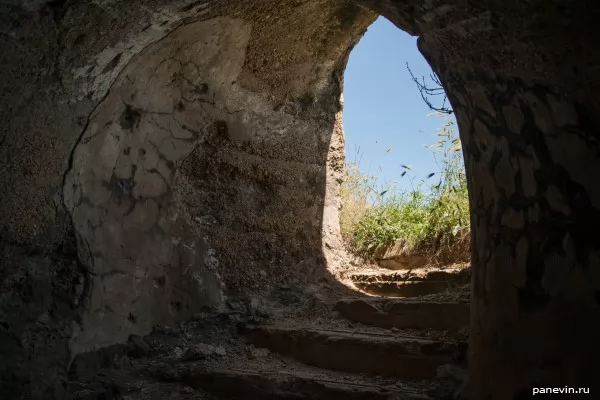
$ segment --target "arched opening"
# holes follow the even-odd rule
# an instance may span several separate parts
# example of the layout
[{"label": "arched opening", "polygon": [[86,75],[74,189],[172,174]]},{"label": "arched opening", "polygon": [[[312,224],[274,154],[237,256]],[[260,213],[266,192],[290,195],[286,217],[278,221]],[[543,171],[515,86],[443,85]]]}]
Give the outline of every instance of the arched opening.
[{"label": "arched opening", "polygon": [[[378,13],[418,39],[419,48],[443,83],[456,115],[464,148],[471,209],[473,279],[469,365],[473,399],[525,397],[536,386],[590,387],[598,354],[598,244],[593,233],[600,222],[599,185],[592,173],[598,164],[597,52],[592,51],[599,38],[597,6],[514,1],[473,5],[460,3],[319,0],[280,2],[261,0],[250,4],[225,2],[140,5],[122,2],[85,4],[31,2],[0,13],[6,32],[0,38],[10,51],[0,57],[6,76],[1,91],[9,95],[1,161],[8,173],[1,181],[2,264],[11,266],[2,277],[2,325],[11,362],[19,368],[2,370],[2,379],[26,397],[44,398],[74,355],[129,340],[140,361],[127,361],[161,379],[197,387],[214,384],[225,390],[253,387],[256,399],[267,394],[293,398],[296,388],[316,398],[383,398],[397,375],[431,378],[439,364],[453,358],[453,348],[422,341],[417,345],[364,332],[359,335],[318,327],[332,312],[326,295],[340,289],[323,259],[340,257],[338,188],[344,162],[340,102],[342,75],[349,52]],[[269,355],[261,365],[261,353],[240,345],[230,333],[238,323],[269,320],[292,315],[301,326],[251,329],[248,335],[273,345],[274,353],[293,350],[291,356],[331,369],[367,369],[370,374],[386,369],[391,378],[376,385],[368,377],[352,386],[335,374],[302,374],[304,366]],[[199,346],[190,329],[218,328],[218,318],[229,321],[226,329],[202,337],[219,345]],[[177,330],[160,329],[148,338],[156,348],[137,340],[158,325],[172,324],[192,316],[200,319]],[[115,391],[118,379],[106,382],[95,375],[83,390]],[[247,362],[245,372],[219,369],[227,353]],[[413,355],[419,352],[421,365],[377,361],[393,354]],[[103,351],[82,355],[71,370],[77,372],[87,360],[104,360]],[[391,393],[410,397],[423,388],[403,387]],[[362,305],[377,318],[393,310]],[[32,296],[31,281],[44,287],[44,296]],[[53,382],[42,379],[47,365],[54,369]],[[216,320],[205,316],[205,306],[215,305]],[[49,362],[36,356],[39,348],[47,349]],[[372,351],[373,337],[379,345],[376,360]],[[71,253],[73,235],[77,252]]]},{"label": "arched opening", "polygon": [[[345,181],[341,185],[340,229],[345,248],[355,256],[355,268],[346,268],[345,275],[354,286],[368,293],[404,297],[403,293],[450,296],[450,291],[459,292],[468,303],[468,273],[470,254],[469,208],[463,157],[455,120],[443,89],[424,58],[418,51],[415,38],[398,29],[383,17],[379,17],[351,53],[344,78],[344,127],[346,159]],[[427,280],[427,275],[439,279],[435,283]]]}]

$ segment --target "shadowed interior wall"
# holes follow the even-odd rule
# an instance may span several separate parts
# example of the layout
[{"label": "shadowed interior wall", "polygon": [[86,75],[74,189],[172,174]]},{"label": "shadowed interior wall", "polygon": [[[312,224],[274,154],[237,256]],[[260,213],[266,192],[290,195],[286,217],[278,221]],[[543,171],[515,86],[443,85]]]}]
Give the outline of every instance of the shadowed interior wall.
[{"label": "shadowed interior wall", "polygon": [[593,21],[599,16],[599,6],[584,2],[577,3],[557,2],[551,5],[536,2],[510,5],[486,1],[486,10],[457,25],[448,24],[440,33],[424,34],[418,45],[443,81],[456,113],[464,149],[472,212],[473,268],[470,343],[470,369],[474,399],[497,399],[530,398],[533,387],[588,387],[596,385],[594,371],[600,348],[596,339],[600,333],[599,291],[600,245],[595,232],[600,221],[600,180],[594,178],[600,169],[598,89],[600,82],[594,69],[600,62],[597,52],[589,51],[600,38],[600,32]]},{"label": "shadowed interior wall", "polygon": [[[78,352],[124,340],[132,333],[147,332],[151,327],[193,315],[205,304],[218,304],[223,298],[223,291],[249,290],[274,285],[320,266],[320,230],[325,188],[325,162],[339,107],[340,86],[333,78],[341,74],[345,63],[343,55],[370,21],[370,12],[357,8],[351,12],[364,21],[342,37],[326,36],[324,32],[306,32],[307,40],[317,34],[316,47],[293,48],[294,44],[266,43],[262,35],[285,35],[283,28],[303,18],[335,18],[338,10],[324,3],[296,7],[291,16],[276,15],[267,32],[241,18],[219,17],[185,24],[134,57],[120,73],[106,96],[92,114],[77,147],[65,183],[65,203],[72,216],[81,258],[94,273],[89,307],[84,316],[82,331],[75,343]],[[303,60],[303,54],[320,51],[328,58]],[[271,92],[255,93],[251,89],[276,85]],[[264,51],[270,46],[281,47],[273,50],[276,57]],[[264,65],[279,65],[265,73]],[[297,30],[292,40],[303,34]]]},{"label": "shadowed interior wall", "polygon": [[[7,286],[35,272],[30,264],[44,262],[38,269],[48,270],[41,283],[56,286],[68,307],[58,316],[42,304],[24,305],[45,299],[23,299],[24,294],[11,288],[3,297],[2,320],[7,322],[3,336],[30,340],[24,347],[9,339],[3,351],[11,362],[2,372],[3,391],[46,399],[57,378],[41,380],[50,363],[60,375],[74,354],[124,341],[132,334],[145,334],[155,325],[169,324],[199,312],[204,305],[218,305],[229,295],[259,293],[284,284],[302,286],[326,276],[322,246],[323,211],[326,201],[326,182],[344,159],[341,114],[342,76],[350,50],[377,14],[348,1],[319,0],[283,3],[274,8],[272,2],[210,2],[151,4],[76,3],[26,3],[26,7],[4,4],[2,25],[8,33],[1,38],[12,56],[2,55],[2,69],[14,78],[3,82],[3,120],[8,121],[8,130],[3,137],[2,161],[10,173],[3,175],[0,226],[4,247],[17,250],[4,252],[3,282]],[[49,347],[49,342],[60,350],[31,361],[29,347]],[[40,332],[47,317],[59,324],[43,339]],[[53,275],[71,261],[71,274]],[[335,231],[336,220],[329,218],[325,223]],[[335,211],[335,192],[328,195]],[[330,145],[342,142],[330,153]]]},{"label": "shadowed interior wall", "polygon": [[0,231],[1,239],[0,356],[10,362],[0,368],[0,385],[6,398],[19,393],[34,398],[60,397],[57,383],[73,353],[100,347],[190,315],[204,304],[218,304],[230,293],[248,292],[315,280],[324,275],[322,240],[335,248],[338,177],[343,154],[340,99],[342,75],[348,53],[378,12],[410,34],[419,35],[419,47],[442,80],[456,114],[464,147],[472,210],[473,285],[470,368],[473,399],[512,399],[528,395],[531,386],[589,386],[598,356],[599,243],[594,233],[600,221],[599,145],[598,56],[594,46],[599,42],[598,6],[590,2],[485,0],[474,4],[453,0],[361,1],[375,12],[346,0],[233,1],[165,2],[148,0],[136,2],[85,2],[5,1],[0,3],[0,70],[0,116],[4,126],[0,138]]}]

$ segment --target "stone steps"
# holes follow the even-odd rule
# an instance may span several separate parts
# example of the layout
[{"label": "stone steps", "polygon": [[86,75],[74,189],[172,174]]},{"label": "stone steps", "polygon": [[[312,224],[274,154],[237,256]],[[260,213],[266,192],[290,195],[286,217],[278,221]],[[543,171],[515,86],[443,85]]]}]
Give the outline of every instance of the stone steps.
[{"label": "stone steps", "polygon": [[416,297],[445,292],[452,287],[452,283],[443,281],[406,281],[402,282],[390,281],[378,281],[374,282],[353,282],[358,289],[364,292],[375,296],[392,297]]},{"label": "stone steps", "polygon": [[450,303],[415,301],[409,301],[397,299],[355,298],[341,299],[336,304],[336,310],[349,320],[360,323],[384,328],[445,330],[455,332],[468,328],[469,322],[469,303]]},{"label": "stone steps", "polygon": [[371,270],[364,272],[356,272],[348,275],[349,280],[360,290],[372,295],[387,297],[415,297],[441,293],[445,292],[458,285],[469,283],[470,271],[466,269],[459,270],[455,269],[444,270],[423,268],[407,271],[391,271],[380,269]]},{"label": "stone steps", "polygon": [[355,272],[348,275],[351,280],[355,282],[367,282],[390,281],[455,281],[464,282],[468,281],[470,273],[468,269],[457,270],[455,269],[444,270],[434,269],[419,269],[407,271],[390,271],[379,269],[365,272]]},{"label": "stone steps", "polygon": [[[195,400],[339,400],[436,400],[439,396],[430,396],[432,386],[440,382],[428,381],[419,385],[402,383],[395,379],[388,379],[357,374],[348,374],[303,366],[293,362],[285,363],[256,362],[248,364],[247,360],[240,360],[245,367],[240,368],[228,361],[222,366],[205,363],[166,364],[162,363],[148,365],[142,369],[140,374],[131,374],[115,368],[103,369],[98,373],[96,381],[69,384],[69,391],[76,400],[121,399],[138,400],[161,399]],[[439,385],[447,392],[443,385]]]},{"label": "stone steps", "polygon": [[216,368],[214,369],[197,369],[186,376],[185,381],[190,387],[200,388],[230,399],[259,400],[425,400],[432,399],[420,390],[400,387],[396,385],[383,385],[375,381],[371,383],[365,382],[362,377],[337,374],[335,376],[322,374],[317,371],[303,371],[280,369],[276,371],[255,370],[245,369]]},{"label": "stone steps", "polygon": [[[100,396],[141,400],[169,398],[185,400],[298,400],[302,399],[325,400],[448,400],[464,387],[466,349],[463,334],[451,335],[441,331],[462,330],[468,323],[468,303],[446,303],[363,297],[338,300],[334,309],[317,315],[280,319],[249,317],[217,312],[203,316],[202,323],[191,320],[185,329],[158,328],[147,338],[133,338],[127,347],[110,349],[106,355],[93,351],[93,360],[84,363],[90,368],[75,368],[69,392],[82,400],[95,400]],[[438,274],[439,279],[408,281],[415,283],[446,283]],[[357,322],[364,325],[356,330]]]},{"label": "stone steps", "polygon": [[[150,349],[140,354],[120,349],[108,349],[104,356],[94,353],[97,363],[85,363],[88,368],[74,368],[68,391],[79,400],[95,400],[99,398],[142,400],[167,398],[186,400],[298,400],[302,399],[325,400],[450,400],[460,383],[450,374],[445,373],[465,356],[460,343],[391,334],[378,328],[371,328],[358,332],[340,328],[344,324],[327,320],[327,325],[336,329],[323,329],[310,323],[294,321],[298,326],[281,325],[275,326],[243,325],[242,331],[219,328],[223,335],[199,337],[192,344],[193,333],[190,329],[184,337],[176,330],[156,331],[153,338],[143,339]],[[199,346],[223,347],[222,351],[198,353],[198,357],[188,357],[189,350]]]},{"label": "stone steps", "polygon": [[460,354],[459,346],[455,343],[412,337],[340,330],[297,328],[274,326],[247,326],[245,334],[255,346],[267,348],[272,351],[295,359],[306,364],[332,370],[373,374],[403,378],[426,379],[435,378],[438,366],[453,363],[465,356]]}]

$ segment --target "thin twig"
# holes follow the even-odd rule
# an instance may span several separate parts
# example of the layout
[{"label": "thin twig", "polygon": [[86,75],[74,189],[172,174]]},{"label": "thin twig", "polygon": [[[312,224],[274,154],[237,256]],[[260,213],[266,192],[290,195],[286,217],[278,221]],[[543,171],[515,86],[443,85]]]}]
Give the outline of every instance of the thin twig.
[{"label": "thin twig", "polygon": [[[438,77],[434,73],[430,74],[430,78],[437,87],[431,87],[427,85],[423,76],[421,77],[421,81],[415,77],[407,61],[406,65],[410,75],[413,81],[415,82],[423,100],[432,111],[434,111],[449,115],[453,113],[452,109],[446,106],[447,102],[448,102],[446,94],[444,90],[441,82]],[[443,96],[442,105],[441,107],[435,107],[429,99],[429,98],[434,96]]]}]

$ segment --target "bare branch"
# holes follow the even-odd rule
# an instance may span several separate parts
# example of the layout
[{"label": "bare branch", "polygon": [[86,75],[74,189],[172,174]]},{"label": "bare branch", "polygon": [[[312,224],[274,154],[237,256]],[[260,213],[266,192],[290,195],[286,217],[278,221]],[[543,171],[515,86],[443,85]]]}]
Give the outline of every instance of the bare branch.
[{"label": "bare branch", "polygon": [[[413,81],[415,82],[423,100],[432,111],[434,111],[449,115],[453,113],[452,109],[446,106],[447,104],[447,97],[440,80],[434,73],[430,74],[429,77],[434,84],[434,87],[428,86],[423,75],[420,80],[415,77],[407,62],[406,65]],[[429,97],[438,97],[443,96],[441,107],[435,107]]]}]

